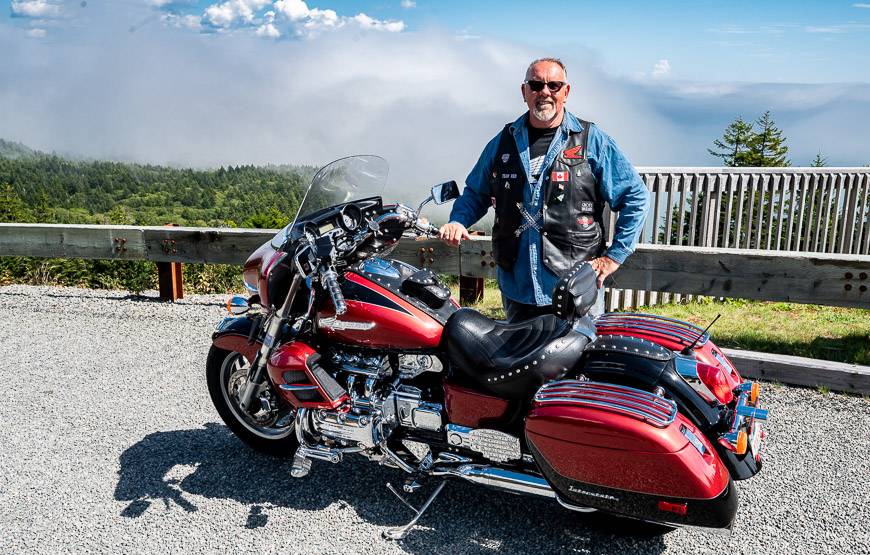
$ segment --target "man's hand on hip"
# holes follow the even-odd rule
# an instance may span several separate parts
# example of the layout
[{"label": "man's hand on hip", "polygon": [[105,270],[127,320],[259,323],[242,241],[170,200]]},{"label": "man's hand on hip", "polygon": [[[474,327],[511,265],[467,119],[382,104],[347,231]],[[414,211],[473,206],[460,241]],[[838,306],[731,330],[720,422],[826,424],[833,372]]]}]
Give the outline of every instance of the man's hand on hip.
[{"label": "man's hand on hip", "polygon": [[452,246],[456,246],[459,245],[460,241],[464,239],[468,239],[470,236],[466,228],[461,224],[455,222],[451,222],[444,225],[440,228],[440,237],[443,241]]},{"label": "man's hand on hip", "polygon": [[592,259],[589,262],[595,271],[598,277],[598,287],[601,288],[605,279],[619,268],[620,264],[613,260],[605,256]]}]

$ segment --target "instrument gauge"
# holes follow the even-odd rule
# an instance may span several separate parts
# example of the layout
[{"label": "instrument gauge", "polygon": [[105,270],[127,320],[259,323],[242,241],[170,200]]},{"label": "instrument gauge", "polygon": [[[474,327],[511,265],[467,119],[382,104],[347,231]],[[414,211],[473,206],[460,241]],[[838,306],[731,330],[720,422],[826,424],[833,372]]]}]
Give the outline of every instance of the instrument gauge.
[{"label": "instrument gauge", "polygon": [[347,204],[341,209],[338,221],[340,227],[347,232],[353,232],[359,227],[362,222],[362,212],[359,206],[355,204]]}]

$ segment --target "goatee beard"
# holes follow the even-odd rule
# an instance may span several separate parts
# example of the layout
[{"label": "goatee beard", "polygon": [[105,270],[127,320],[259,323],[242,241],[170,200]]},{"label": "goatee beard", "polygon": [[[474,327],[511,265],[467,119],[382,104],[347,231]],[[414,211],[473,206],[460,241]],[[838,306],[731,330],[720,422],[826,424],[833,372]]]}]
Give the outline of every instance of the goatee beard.
[{"label": "goatee beard", "polygon": [[539,120],[544,121],[549,121],[553,119],[556,115],[555,106],[552,104],[544,104],[542,105],[536,105],[532,112],[535,117]]}]

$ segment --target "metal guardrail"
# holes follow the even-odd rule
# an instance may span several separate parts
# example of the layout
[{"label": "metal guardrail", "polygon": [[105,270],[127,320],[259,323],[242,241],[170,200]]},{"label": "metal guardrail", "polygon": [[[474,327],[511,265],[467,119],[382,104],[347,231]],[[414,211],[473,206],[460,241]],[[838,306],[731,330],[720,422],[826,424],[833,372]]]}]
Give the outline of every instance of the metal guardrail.
[{"label": "metal guardrail", "polygon": [[[702,295],[865,308],[870,308],[870,255],[821,253],[686,246],[642,244],[614,276],[614,287],[641,290],[665,291]],[[242,264],[249,254],[274,235],[275,230],[36,224],[0,224],[0,256],[22,256],[127,260],[150,260],[159,263],[203,263]],[[456,249],[436,240],[402,240],[392,254],[395,258],[442,273],[472,277],[496,277],[490,237],[474,237]]]}]

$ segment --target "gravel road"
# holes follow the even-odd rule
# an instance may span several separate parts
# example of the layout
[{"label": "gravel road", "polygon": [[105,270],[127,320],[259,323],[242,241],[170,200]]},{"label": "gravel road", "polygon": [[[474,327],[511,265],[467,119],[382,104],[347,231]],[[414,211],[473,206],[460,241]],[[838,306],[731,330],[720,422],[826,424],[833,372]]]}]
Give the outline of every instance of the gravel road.
[{"label": "gravel road", "polygon": [[761,554],[870,553],[870,399],[765,383],[761,394],[771,412],[764,470],[754,479],[739,483],[740,505],[736,527],[731,535],[681,529],[657,538],[623,538],[580,515],[570,513],[547,501],[502,494],[469,484],[451,483],[407,540],[396,544],[380,538],[383,528],[405,523],[412,515],[383,488],[386,481],[401,481],[400,473],[354,457],[339,466],[316,462],[308,479],[291,479],[288,461],[261,456],[246,448],[227,431],[210,403],[204,379],[204,363],[213,326],[222,316],[221,296],[193,296],[173,305],[123,293],[60,288],[0,286],[0,307],[5,317],[0,330],[0,383],[6,384],[0,411],[0,542],[1,552],[78,552],[143,553],[187,552],[316,553],[756,553]]}]

